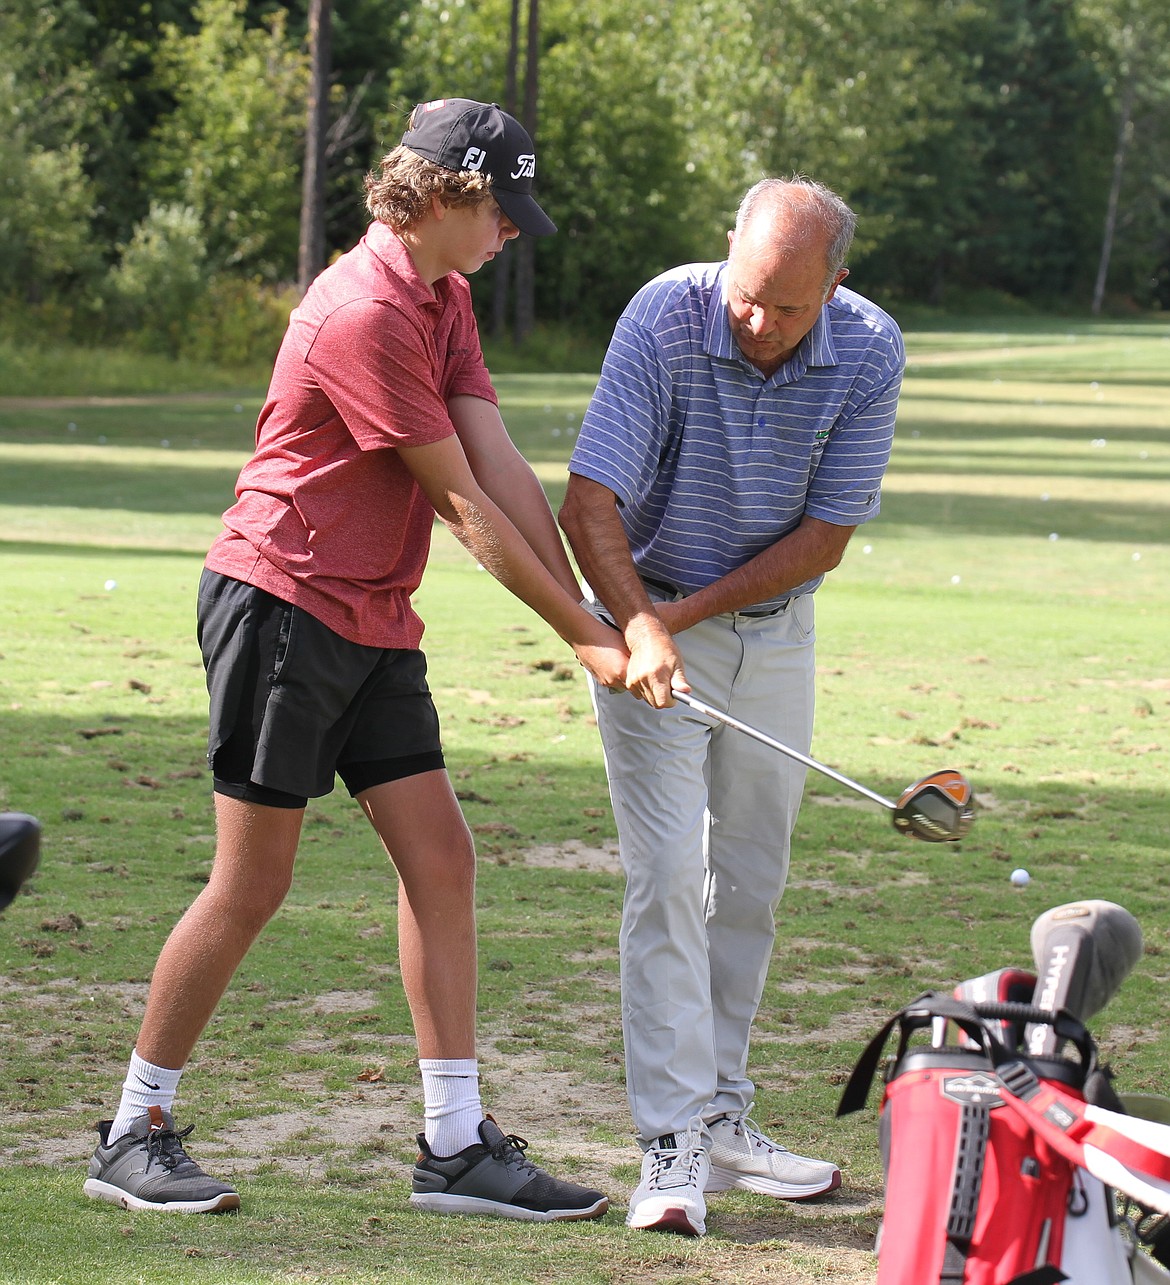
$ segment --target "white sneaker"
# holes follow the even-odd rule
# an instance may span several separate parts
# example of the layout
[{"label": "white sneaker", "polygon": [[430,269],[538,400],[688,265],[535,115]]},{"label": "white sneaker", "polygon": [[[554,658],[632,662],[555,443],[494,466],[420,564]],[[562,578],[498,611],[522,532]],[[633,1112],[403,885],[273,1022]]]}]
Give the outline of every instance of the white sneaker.
[{"label": "white sneaker", "polygon": [[807,1199],[840,1188],[842,1175],[836,1165],[794,1154],[765,1136],[745,1112],[737,1116],[723,1116],[707,1126],[711,1136],[710,1171],[704,1190],[714,1192],[737,1188],[791,1200]]},{"label": "white sneaker", "polygon": [[707,1137],[701,1119],[695,1116],[685,1134],[664,1135],[655,1140],[643,1157],[640,1183],[631,1197],[626,1222],[630,1228],[677,1232],[689,1236],[705,1235],[706,1202],[703,1194],[710,1172]]}]

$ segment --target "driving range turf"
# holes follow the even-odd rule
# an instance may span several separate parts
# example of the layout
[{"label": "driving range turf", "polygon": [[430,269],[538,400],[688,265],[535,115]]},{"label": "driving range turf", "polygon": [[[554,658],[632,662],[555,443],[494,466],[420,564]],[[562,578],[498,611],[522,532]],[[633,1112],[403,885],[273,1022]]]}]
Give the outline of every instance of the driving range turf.
[{"label": "driving range turf", "polygon": [[[199,568],[250,442],[261,389],[203,396],[0,400],[2,806],[36,813],[45,825],[41,870],[0,921],[4,1113],[0,1120],[0,1280],[27,1282],[540,1282],[872,1282],[881,1196],[876,1089],[867,1112],[836,1120],[842,1084],[866,1040],[903,1001],[1004,965],[1030,966],[1029,926],[1045,908],[1085,896],[1119,901],[1142,922],[1146,955],[1093,1028],[1124,1089],[1166,1093],[1166,783],[1170,759],[1170,323],[1015,322],[909,333],[910,368],[880,517],[859,531],[818,597],[817,758],[889,797],[933,769],[955,766],[971,779],[979,806],[972,834],[959,845],[922,844],[897,835],[883,809],[811,774],[751,1059],[760,1124],[796,1150],[835,1159],[845,1173],[842,1192],[803,1207],[736,1192],[713,1197],[704,1240],[627,1232],[622,1221],[638,1160],[624,1103],[616,944],[622,888],[587,686],[569,650],[440,531],[418,602],[451,773],[479,847],[480,1001],[484,1098],[504,1128],[528,1138],[536,1161],[612,1195],[605,1220],[552,1226],[416,1215],[406,1203],[421,1097],[395,954],[394,879],[344,791],[310,804],[293,892],[242,967],[183,1080],[178,1115],[196,1159],[241,1187],[243,1211],[220,1219],[129,1214],[81,1195],[94,1121],[112,1112],[158,947],[209,871],[213,815],[204,761],[205,696],[192,622]],[[498,379],[505,419],[557,505],[591,377],[514,375]],[[1009,882],[1015,867],[1031,871],[1027,888]]]}]

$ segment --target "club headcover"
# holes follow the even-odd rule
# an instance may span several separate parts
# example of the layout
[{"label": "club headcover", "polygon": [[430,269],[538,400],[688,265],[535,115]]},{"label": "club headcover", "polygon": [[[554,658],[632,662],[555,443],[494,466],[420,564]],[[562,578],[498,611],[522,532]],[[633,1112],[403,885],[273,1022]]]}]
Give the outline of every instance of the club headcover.
[{"label": "club headcover", "polygon": [[[1038,977],[1032,1003],[1039,1008],[1066,1011],[1085,1023],[1108,1003],[1143,953],[1142,930],[1133,915],[1117,904],[1099,899],[1068,903],[1048,910],[1033,923],[1030,940]],[[1056,1051],[1058,1042],[1048,1026],[1033,1026],[1028,1035],[1029,1051],[1035,1055],[1049,1055]]]},{"label": "club headcover", "polygon": [[[971,1005],[998,1003],[1031,1004],[1037,979],[1034,973],[1012,968],[1002,968],[973,979],[969,979],[956,986],[953,993],[955,998]],[[999,1038],[1007,1049],[1016,1049],[1023,1043],[1024,1029],[1020,1023],[998,1019],[994,1024]],[[969,1036],[960,1033],[960,1045],[970,1046],[974,1043]]]}]

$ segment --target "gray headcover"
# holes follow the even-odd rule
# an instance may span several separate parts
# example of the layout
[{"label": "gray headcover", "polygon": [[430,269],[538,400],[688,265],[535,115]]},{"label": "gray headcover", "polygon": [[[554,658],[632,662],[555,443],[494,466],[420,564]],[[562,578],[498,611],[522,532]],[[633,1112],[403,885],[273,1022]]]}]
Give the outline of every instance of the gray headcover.
[{"label": "gray headcover", "polygon": [[[1046,1009],[1064,1009],[1085,1023],[1106,1006],[1141,956],[1143,948],[1141,928],[1133,915],[1117,904],[1099,899],[1068,903],[1048,910],[1034,922],[1031,932],[1031,945],[1038,977],[1032,1003]],[[1053,1051],[1050,1027],[1032,1027],[1030,1034],[1030,1052],[1039,1054]]]}]

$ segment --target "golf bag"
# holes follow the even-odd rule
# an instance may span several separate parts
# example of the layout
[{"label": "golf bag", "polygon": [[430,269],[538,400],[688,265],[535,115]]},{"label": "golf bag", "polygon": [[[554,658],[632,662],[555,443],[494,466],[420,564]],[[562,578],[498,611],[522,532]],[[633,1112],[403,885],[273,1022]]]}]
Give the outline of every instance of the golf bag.
[{"label": "golf bag", "polygon": [[[1170,1161],[1154,1147],[1131,1141],[1128,1150],[1115,1140],[1122,1108],[1097,1060],[1096,1047],[1084,1026],[1069,1015],[1011,1001],[1011,995],[1031,995],[1035,978],[1012,969],[957,987],[958,997],[928,992],[893,1016],[874,1037],[857,1063],[840,1101],[838,1116],[862,1109],[890,1036],[898,1030],[897,1050],[887,1064],[879,1130],[885,1177],[885,1211],[878,1242],[878,1285],[1127,1285],[1170,1279],[1152,1258],[1137,1253],[1132,1237],[1122,1234],[1111,1189],[1099,1163],[1086,1167],[1086,1135],[1103,1149],[1124,1151],[1115,1164],[1146,1184],[1160,1189],[1162,1166],[1170,1175]],[[1070,1055],[1042,1057],[1025,1053],[1027,1033],[1038,1024],[1050,1026]],[[1137,1121],[1139,1137],[1165,1127]],[[968,1003],[982,988],[993,996],[990,1002]],[[1170,1212],[1170,1181],[1166,1182],[1166,1209]]]}]

